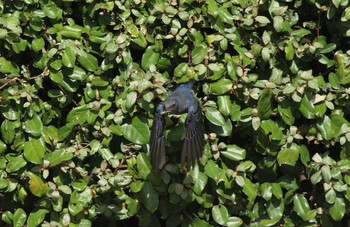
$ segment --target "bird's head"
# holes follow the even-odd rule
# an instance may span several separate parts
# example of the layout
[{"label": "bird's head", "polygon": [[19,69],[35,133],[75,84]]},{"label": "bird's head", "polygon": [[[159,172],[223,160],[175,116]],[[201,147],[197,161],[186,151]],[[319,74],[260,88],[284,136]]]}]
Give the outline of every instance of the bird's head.
[{"label": "bird's head", "polygon": [[177,113],[178,111],[178,103],[176,99],[168,98],[170,99],[165,100],[164,103],[165,111],[169,113]]}]

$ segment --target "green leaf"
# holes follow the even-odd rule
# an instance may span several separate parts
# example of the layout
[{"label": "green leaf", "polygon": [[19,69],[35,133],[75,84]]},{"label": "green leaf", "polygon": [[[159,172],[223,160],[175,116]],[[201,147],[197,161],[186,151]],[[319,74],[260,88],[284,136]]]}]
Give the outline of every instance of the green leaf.
[{"label": "green leaf", "polygon": [[32,163],[37,164],[41,164],[43,159],[45,155],[45,150],[46,152],[45,146],[43,146],[39,140],[35,140],[33,139],[29,141],[26,141],[24,144],[24,155],[27,160]]},{"label": "green leaf", "polygon": [[76,58],[76,54],[73,49],[72,47],[68,46],[64,51],[62,57],[62,61],[63,65],[69,68],[73,68],[75,65]]},{"label": "green leaf", "polygon": [[314,106],[308,98],[307,96],[304,96],[302,99],[299,109],[301,113],[302,113],[305,118],[310,119],[314,119],[316,111]]},{"label": "green leaf", "polygon": [[226,117],[229,116],[231,107],[231,103],[230,96],[226,95],[222,95],[217,97],[218,99],[218,104],[219,110],[222,115]]},{"label": "green leaf", "polygon": [[246,150],[234,144],[229,144],[228,146],[227,144],[227,149],[228,150],[219,152],[225,157],[231,160],[235,161],[239,161],[245,159],[246,155]]},{"label": "green leaf", "polygon": [[226,93],[232,89],[233,83],[232,81],[224,78],[223,78],[218,81],[210,84],[209,85],[209,89],[210,93],[214,94],[215,95],[221,95]]},{"label": "green leaf", "polygon": [[283,164],[288,165],[295,166],[297,161],[299,158],[299,146],[293,143],[291,146],[288,146],[284,148],[278,153],[277,158],[278,164],[281,165]]},{"label": "green leaf", "polygon": [[324,182],[329,184],[331,180],[331,170],[329,166],[328,165],[324,165],[323,167],[322,165],[321,171],[322,177],[324,181]]},{"label": "green leaf", "polygon": [[257,195],[257,190],[255,186],[251,181],[250,179],[246,178],[244,180],[243,192],[249,197],[249,199],[251,202],[254,201]]},{"label": "green leaf", "polygon": [[7,145],[4,143],[2,143],[4,142],[0,140],[0,156],[3,156],[5,152],[7,149]]},{"label": "green leaf", "polygon": [[229,217],[227,222],[227,226],[232,227],[237,227],[242,226],[243,222],[241,218],[237,217]]},{"label": "green leaf", "polygon": [[19,69],[17,65],[14,62],[6,60],[4,57],[0,57],[0,73],[9,74],[17,74],[19,73]]},{"label": "green leaf", "polygon": [[266,182],[262,184],[261,187],[261,196],[267,201],[269,201],[271,199],[272,195],[272,187],[270,183]]},{"label": "green leaf", "polygon": [[141,198],[145,208],[149,211],[153,213],[154,212],[158,209],[159,200],[159,196],[152,184],[146,181],[147,182],[144,182],[142,189],[140,193],[141,194]]},{"label": "green leaf", "polygon": [[128,93],[128,95],[126,96],[125,105],[127,109],[128,107],[128,109],[132,107],[136,102],[137,97],[137,93],[133,91],[133,92]]},{"label": "green leaf", "polygon": [[300,158],[304,166],[309,166],[310,159],[310,155],[309,151],[305,145],[303,144],[299,146],[300,156]]},{"label": "green leaf", "polygon": [[31,119],[24,122],[25,127],[25,131],[28,133],[29,133],[35,137],[37,137],[41,135],[43,130],[43,124],[40,117],[36,114],[35,113]]},{"label": "green leaf", "polygon": [[[83,105],[75,108],[70,111],[67,116],[67,122],[70,123],[79,124],[81,125],[86,122],[86,121],[88,114],[88,109],[87,105]],[[60,130],[59,131],[60,133]]]},{"label": "green leaf", "polygon": [[214,205],[212,209],[212,214],[214,221],[220,225],[227,226],[228,219],[229,215],[227,209],[224,205]]},{"label": "green leaf", "polygon": [[191,53],[192,55],[192,63],[195,65],[200,64],[204,60],[208,53],[208,50],[206,46],[202,45],[197,45],[199,46],[195,46]]},{"label": "green leaf", "polygon": [[15,123],[12,121],[10,121],[6,119],[2,122],[1,127],[1,135],[3,139],[6,144],[11,144],[14,139],[15,135]]},{"label": "green leaf", "polygon": [[45,209],[40,209],[36,211],[29,214],[28,221],[28,226],[37,226],[41,223],[42,223],[45,218],[45,215],[50,212],[49,211]]},{"label": "green leaf", "polygon": [[42,180],[42,178],[31,172],[27,172],[26,175],[30,178],[29,183],[29,188],[33,195],[38,196],[36,197],[41,197],[47,193],[49,189],[49,187],[47,183]]},{"label": "green leaf", "polygon": [[83,67],[87,70],[91,72],[95,72],[97,70],[98,66],[98,61],[96,57],[91,54],[87,53],[84,53],[78,57],[78,61],[81,65]]},{"label": "green leaf", "polygon": [[207,175],[199,171],[199,169],[198,165],[196,165],[193,170],[192,172],[191,170],[191,176],[193,177],[194,183],[194,187],[193,185],[192,189],[197,195],[201,195],[207,183],[208,179]]},{"label": "green leaf", "polygon": [[32,46],[31,46],[34,51],[37,52],[39,51],[44,47],[45,43],[44,39],[41,37],[39,38],[37,38],[33,39],[32,44]]},{"label": "green leaf", "polygon": [[256,21],[262,24],[266,24],[270,23],[270,21],[267,17],[263,16],[256,16],[255,19]]},{"label": "green leaf", "polygon": [[206,110],[205,113],[207,119],[213,124],[219,126],[223,126],[227,123],[226,122],[224,118],[220,112],[215,108],[211,107],[209,107],[204,110]]},{"label": "green leaf", "polygon": [[295,51],[291,40],[290,39],[287,43],[287,46],[285,48],[285,54],[286,60],[290,61],[293,60]]},{"label": "green leaf", "polygon": [[157,52],[155,47],[153,46],[149,46],[144,53],[142,57],[141,65],[143,70],[149,70],[151,65],[152,65],[156,66],[159,60],[160,56],[159,52]]},{"label": "green leaf", "polygon": [[12,154],[8,154],[7,153],[6,158],[8,161],[7,165],[6,166],[6,171],[10,173],[16,172],[17,171],[26,165],[27,163],[24,159],[22,155],[16,156],[12,156]]},{"label": "green leaf", "polygon": [[271,186],[272,186],[272,190],[273,194],[277,199],[281,199],[283,198],[283,194],[280,184],[276,183],[272,183]]},{"label": "green leaf", "polygon": [[292,109],[290,105],[292,104],[285,100],[283,100],[278,106],[278,111],[283,120],[286,124],[290,125],[290,126],[294,124],[295,120],[295,118],[293,114]]},{"label": "green leaf", "polygon": [[269,89],[265,89],[260,95],[257,106],[258,112],[258,116],[259,116],[261,120],[268,119],[270,116],[273,110],[272,109],[272,95]]},{"label": "green leaf", "polygon": [[64,26],[60,31],[59,34],[63,36],[68,38],[77,39],[81,38],[82,34],[82,28],[80,26],[76,25],[72,26],[73,25],[66,25],[68,26]]},{"label": "green leaf", "polygon": [[219,181],[220,175],[224,173],[224,172],[225,171],[218,167],[218,166],[213,160],[209,160],[205,166],[205,170],[204,173],[209,177],[215,180],[215,181]]},{"label": "green leaf", "polygon": [[23,227],[26,221],[27,217],[26,213],[25,212],[22,208],[18,208],[14,213],[13,218],[13,226],[16,227]]},{"label": "green leaf", "polygon": [[45,160],[49,161],[49,166],[52,167],[60,164],[65,161],[71,160],[72,159],[74,155],[73,152],[69,151],[65,149],[63,150],[59,149],[49,153],[46,153],[45,158]]},{"label": "green leaf", "polygon": [[327,116],[324,116],[323,121],[317,121],[317,128],[320,132],[324,140],[330,140],[334,138],[339,131],[340,129],[338,126],[333,123],[332,119]]},{"label": "green leaf", "polygon": [[343,218],[345,214],[346,208],[346,206],[343,198],[341,198],[337,197],[335,200],[333,205],[329,208],[329,212],[332,218],[336,221],[341,221]]},{"label": "green leaf", "polygon": [[309,211],[310,211],[310,207],[308,202],[306,198],[303,196],[299,194],[295,194],[293,198],[293,209],[298,215],[299,216],[304,220],[305,220],[307,216]]},{"label": "green leaf", "polygon": [[134,117],[131,124],[124,124],[122,127],[124,131],[123,135],[125,139],[126,139],[134,143],[141,144],[146,144],[149,142],[150,132],[148,126],[138,117]]},{"label": "green leaf", "polygon": [[146,180],[152,169],[151,162],[150,164],[149,157],[144,153],[140,153],[137,157],[137,168],[142,177],[142,178]]}]

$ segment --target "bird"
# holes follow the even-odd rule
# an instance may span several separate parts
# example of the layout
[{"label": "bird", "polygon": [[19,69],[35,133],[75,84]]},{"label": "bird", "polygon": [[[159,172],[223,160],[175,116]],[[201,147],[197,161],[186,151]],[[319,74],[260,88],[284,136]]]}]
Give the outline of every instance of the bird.
[{"label": "bird", "polygon": [[204,128],[202,110],[200,104],[194,96],[194,93],[192,89],[193,82],[191,81],[180,85],[172,92],[168,96],[165,100],[158,104],[155,111],[153,125],[151,131],[150,141],[151,163],[154,169],[162,169],[166,162],[165,149],[165,130],[166,128],[165,117],[166,113],[178,115],[188,113],[185,121],[185,133],[181,155],[181,165],[184,167],[186,163],[187,170],[195,164],[195,163],[202,155],[205,142],[204,137],[205,130]]}]

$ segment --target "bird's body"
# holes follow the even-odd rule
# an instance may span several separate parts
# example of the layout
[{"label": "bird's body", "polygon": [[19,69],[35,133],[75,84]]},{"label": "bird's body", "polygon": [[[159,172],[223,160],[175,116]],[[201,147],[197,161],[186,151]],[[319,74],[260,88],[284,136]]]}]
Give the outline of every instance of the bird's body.
[{"label": "bird's body", "polygon": [[186,161],[187,167],[192,166],[196,160],[200,158],[204,144],[204,129],[202,117],[201,107],[200,105],[194,96],[192,89],[192,82],[181,85],[172,92],[165,101],[162,102],[157,106],[153,125],[151,133],[150,147],[151,151],[151,160],[154,168],[161,169],[164,165],[166,161],[165,158],[165,127],[164,112],[172,114],[181,114],[188,113],[185,124],[185,136],[182,151],[181,160],[182,166]]}]

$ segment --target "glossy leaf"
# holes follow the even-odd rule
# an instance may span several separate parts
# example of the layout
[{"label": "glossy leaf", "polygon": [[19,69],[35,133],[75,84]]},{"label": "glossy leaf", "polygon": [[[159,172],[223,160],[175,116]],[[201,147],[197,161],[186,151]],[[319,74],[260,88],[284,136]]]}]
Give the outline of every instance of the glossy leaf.
[{"label": "glossy leaf", "polygon": [[44,219],[46,214],[50,212],[49,211],[45,209],[40,209],[36,211],[29,214],[28,219],[28,226],[37,226],[42,223]]},{"label": "glossy leaf", "polygon": [[49,189],[49,187],[47,183],[42,180],[42,178],[31,172],[27,172],[27,176],[29,177],[29,188],[33,195],[38,196],[36,197],[41,197],[45,195]]},{"label": "glossy leaf", "polygon": [[32,139],[34,140],[26,141],[24,144],[24,157],[30,162],[36,164],[40,164],[45,155],[45,150],[46,152],[45,146],[42,145],[40,141],[36,140]]},{"label": "glossy leaf", "polygon": [[132,120],[131,124],[124,124],[122,127],[124,131],[123,135],[125,139],[126,139],[134,143],[143,144],[147,144],[149,141],[150,133],[149,129],[145,123],[141,121],[142,120],[138,117],[134,117]]},{"label": "glossy leaf", "polygon": [[228,219],[229,215],[226,207],[222,205],[214,205],[212,209],[212,215],[215,222],[220,225],[227,226]]},{"label": "glossy leaf", "polygon": [[25,124],[25,131],[36,137],[40,136],[42,133],[43,128],[43,124],[40,118],[37,114],[34,114],[32,118],[31,119],[26,121]]},{"label": "glossy leaf", "polygon": [[18,208],[18,210],[17,208],[13,215],[13,226],[15,227],[19,227],[24,226],[25,222],[26,222],[27,216],[25,212],[22,208]]},{"label": "glossy leaf", "polygon": [[335,200],[333,205],[329,208],[329,212],[331,216],[334,220],[339,221],[343,218],[345,214],[345,210],[346,206],[343,198],[341,198],[337,197]]},{"label": "glossy leaf", "polygon": [[227,150],[225,151],[221,151],[221,154],[225,157],[231,160],[235,161],[239,161],[245,159],[246,153],[245,149],[239,147],[239,146],[232,144],[233,145],[229,144],[231,145],[227,145]]},{"label": "glossy leaf", "polygon": [[157,210],[159,202],[159,196],[157,192],[155,190],[152,184],[148,182],[144,182],[141,192],[140,191],[141,195],[142,201],[145,207],[148,211],[153,212]]},{"label": "glossy leaf", "polygon": [[288,165],[295,166],[297,161],[299,158],[299,149],[297,145],[295,144],[293,144],[289,147],[287,147],[283,149],[278,153],[277,160],[279,164],[280,165],[284,164]]}]

